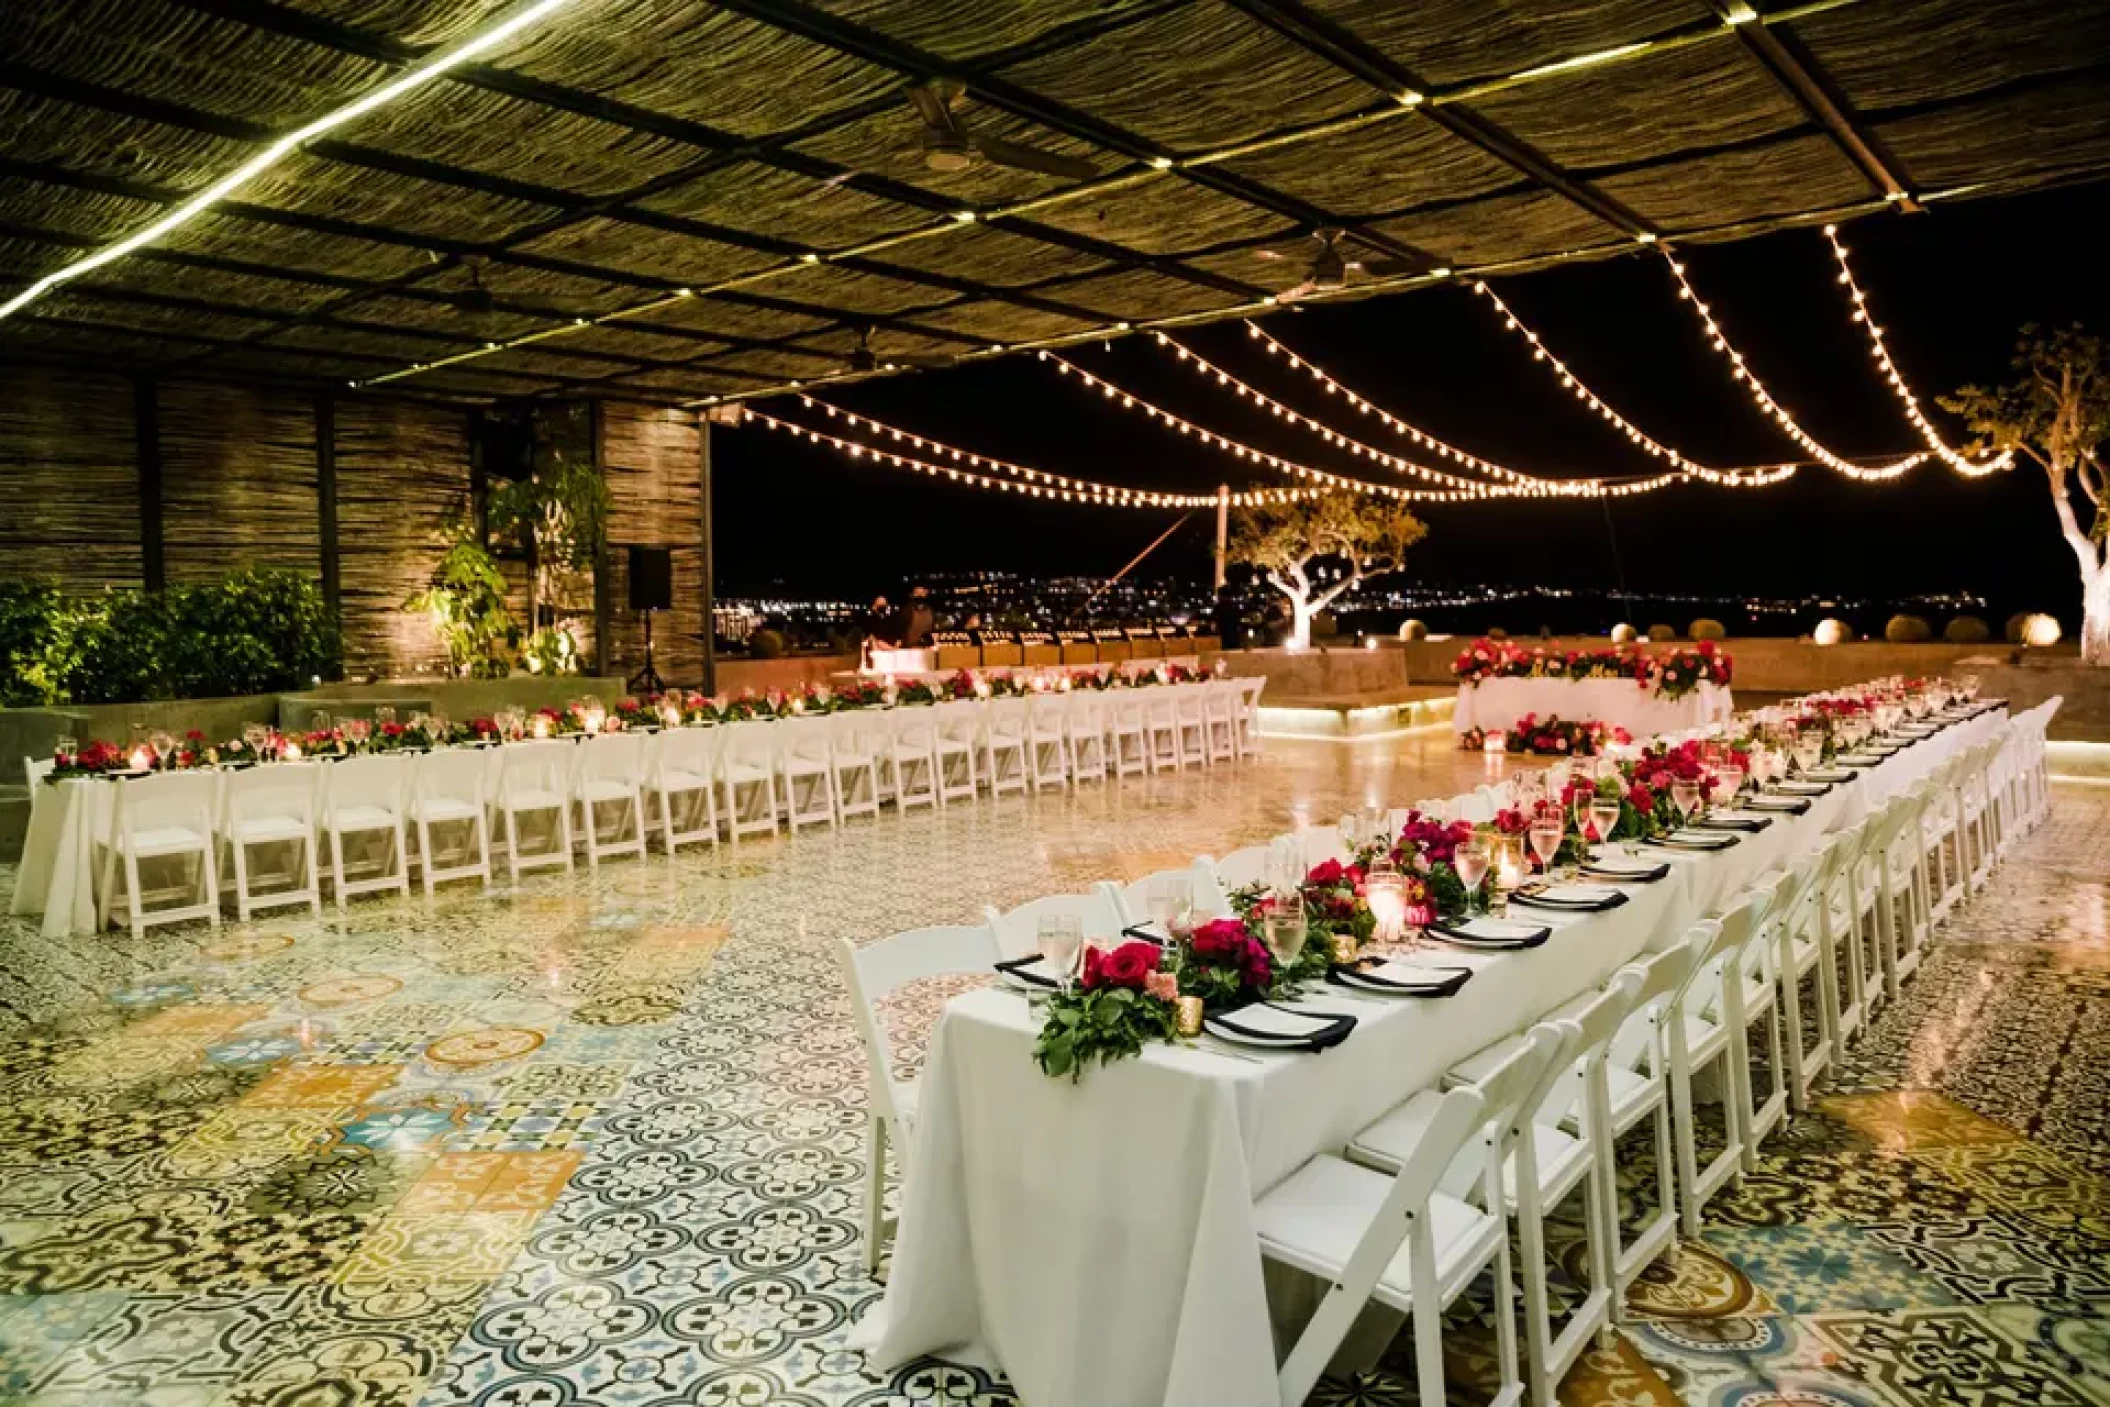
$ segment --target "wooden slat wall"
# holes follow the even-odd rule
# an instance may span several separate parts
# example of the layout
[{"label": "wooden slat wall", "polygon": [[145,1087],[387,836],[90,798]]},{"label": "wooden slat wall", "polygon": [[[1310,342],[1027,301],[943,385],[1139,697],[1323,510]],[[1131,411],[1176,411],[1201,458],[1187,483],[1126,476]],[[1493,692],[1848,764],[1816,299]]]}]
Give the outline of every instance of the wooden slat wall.
[{"label": "wooden slat wall", "polygon": [[469,419],[467,412],[408,403],[346,399],[338,404],[336,425],[346,677],[445,672],[445,654],[427,622],[400,609],[405,598],[426,584],[449,539],[446,529],[451,514],[468,512],[470,483]]},{"label": "wooden slat wall", "polygon": [[293,390],[171,380],[160,386],[160,436],[163,464],[166,571],[170,585],[211,583],[236,570],[255,565],[294,569],[320,581],[320,549],[314,402],[311,394]]},{"label": "wooden slat wall", "polygon": [[0,580],[45,579],[75,594],[143,583],[132,386],[125,377],[16,364],[0,365]]},{"label": "wooden slat wall", "polygon": [[604,405],[602,459],[612,498],[609,559],[614,645],[611,664],[627,676],[641,667],[643,659],[642,618],[628,609],[627,544],[672,547],[674,609],[655,616],[654,642],[658,673],[671,684],[697,687],[702,681],[701,481],[700,430],[692,413],[611,403]]}]

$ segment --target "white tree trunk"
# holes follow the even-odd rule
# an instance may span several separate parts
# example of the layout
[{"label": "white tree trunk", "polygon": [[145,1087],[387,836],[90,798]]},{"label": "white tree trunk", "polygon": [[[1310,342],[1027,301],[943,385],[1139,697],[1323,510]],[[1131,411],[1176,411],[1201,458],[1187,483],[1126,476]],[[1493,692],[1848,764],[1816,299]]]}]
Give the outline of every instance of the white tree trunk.
[{"label": "white tree trunk", "polygon": [[2080,640],[2080,654],[2082,663],[2095,666],[2110,666],[2110,565],[2098,558],[2093,570],[2083,567],[2083,613]]},{"label": "white tree trunk", "polygon": [[1298,596],[1289,596],[1292,614],[1292,628],[1286,643],[1292,648],[1299,649],[1308,648],[1311,644],[1312,622],[1315,611],[1309,600]]}]

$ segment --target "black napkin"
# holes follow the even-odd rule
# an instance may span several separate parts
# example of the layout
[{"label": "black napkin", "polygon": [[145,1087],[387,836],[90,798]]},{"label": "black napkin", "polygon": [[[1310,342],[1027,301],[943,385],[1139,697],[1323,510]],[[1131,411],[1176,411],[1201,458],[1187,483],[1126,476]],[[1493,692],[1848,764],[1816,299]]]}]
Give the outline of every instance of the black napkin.
[{"label": "black napkin", "polygon": [[1621,892],[1614,892],[1598,900],[1586,902],[1574,902],[1543,898],[1527,889],[1521,889],[1511,894],[1511,903],[1557,912],[1589,913],[1606,911],[1620,906],[1628,902],[1628,896]]},{"label": "black napkin", "polygon": [[1722,830],[1705,844],[1687,840],[1674,840],[1668,837],[1651,837],[1641,842],[1646,845],[1690,852],[1707,853],[1731,848],[1740,842],[1740,837]]},{"label": "black napkin", "polygon": [[1772,823],[1769,817],[1738,818],[1706,816],[1694,824],[1696,828],[1753,833],[1769,828]]},{"label": "black napkin", "polygon": [[1390,992],[1405,996],[1435,998],[1452,996],[1468,982],[1475,971],[1468,967],[1423,969],[1448,974],[1439,981],[1397,981],[1376,974],[1385,964],[1385,959],[1372,958],[1361,960],[1350,968],[1329,970],[1326,981],[1353,990]]},{"label": "black napkin", "polygon": [[1550,928],[1539,927],[1513,938],[1482,937],[1462,931],[1462,923],[1467,921],[1443,921],[1430,925],[1427,931],[1443,940],[1462,947],[1495,950],[1529,949],[1545,943],[1551,934]]},{"label": "black napkin", "polygon": [[1584,874],[1616,882],[1637,883],[1655,883],[1670,874],[1670,866],[1666,863],[1659,863],[1645,870],[1631,871],[1624,869],[1604,869],[1599,867],[1599,862],[1585,862],[1581,867]]},{"label": "black napkin", "polygon": [[1025,957],[997,962],[994,966],[996,970],[1028,985],[1052,991],[1059,990],[1059,983],[1039,973],[1025,970],[1041,961],[1037,953]]},{"label": "black napkin", "polygon": [[[1293,1010],[1262,1001],[1248,1004],[1237,1009],[1213,1015],[1205,1019],[1205,1028],[1213,1027],[1288,1051],[1322,1051],[1338,1045],[1347,1039],[1357,1025],[1357,1017],[1346,1013],[1310,1013]],[[1313,1023],[1312,1035],[1294,1038],[1285,1038],[1264,1028],[1237,1022],[1238,1013],[1254,1006],[1265,1006]]]}]

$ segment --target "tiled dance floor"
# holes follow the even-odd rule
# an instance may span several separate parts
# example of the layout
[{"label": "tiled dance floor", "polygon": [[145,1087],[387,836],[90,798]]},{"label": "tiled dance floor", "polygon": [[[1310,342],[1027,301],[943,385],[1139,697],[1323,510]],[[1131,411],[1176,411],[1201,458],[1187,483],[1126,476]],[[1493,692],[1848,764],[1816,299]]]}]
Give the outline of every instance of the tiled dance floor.
[{"label": "tiled dance floor", "polygon": [[[358,903],[347,920],[299,918],[47,944],[19,920],[0,926],[0,1402],[195,1407],[475,1404],[481,1407],[1007,1402],[1001,1384],[941,1363],[875,1376],[844,1341],[879,1291],[859,1259],[862,1062],[825,941],[868,937],[1235,847],[1353,802],[1452,792],[1480,770],[1435,739],[1347,747],[1282,743],[1246,767],[971,807],[531,881],[487,895]],[[1563,1396],[1573,1403],[2110,1404],[2110,791],[2061,790],[2054,818],[1945,931],[1941,946],[1812,1112],[1767,1146],[1763,1170],[1711,1207],[1706,1233],[1635,1290],[1633,1329],[1577,1367]],[[1405,1380],[1390,1372],[1321,1390],[1327,1403],[1412,1401]],[[1452,1326],[1458,1399],[1474,1401],[1481,1365],[1469,1313]]]}]

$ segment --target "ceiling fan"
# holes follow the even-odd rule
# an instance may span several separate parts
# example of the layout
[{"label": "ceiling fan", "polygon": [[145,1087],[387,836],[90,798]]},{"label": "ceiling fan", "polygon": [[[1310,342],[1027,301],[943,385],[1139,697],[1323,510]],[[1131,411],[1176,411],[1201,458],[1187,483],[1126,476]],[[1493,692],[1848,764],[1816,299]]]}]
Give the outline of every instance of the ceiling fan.
[{"label": "ceiling fan", "polygon": [[[1277,294],[1279,299],[1289,301],[1320,291],[1335,291],[1347,286],[1351,272],[1360,272],[1376,277],[1387,277],[1418,272],[1422,266],[1415,261],[1388,257],[1344,258],[1340,246],[1343,240],[1351,238],[1345,231],[1334,228],[1319,228],[1310,235],[1317,247],[1311,254],[1304,281]],[[1274,249],[1260,248],[1253,251],[1257,257],[1286,262],[1297,256]]]},{"label": "ceiling fan", "polygon": [[881,354],[871,345],[876,328],[867,325],[860,332],[857,343],[844,360],[854,372],[868,373],[904,367],[923,369],[944,369],[956,364],[957,358],[946,356],[895,354]]},{"label": "ceiling fan", "polygon": [[911,86],[907,91],[908,100],[921,121],[919,143],[926,168],[948,174],[970,168],[978,157],[1000,166],[1026,170],[1079,182],[1095,179],[1100,173],[1093,165],[1080,159],[1000,138],[971,134],[961,123],[953,107],[965,91],[963,83],[951,78],[934,78]]}]

